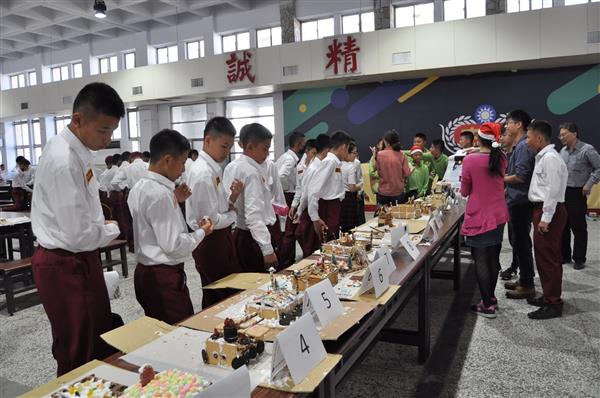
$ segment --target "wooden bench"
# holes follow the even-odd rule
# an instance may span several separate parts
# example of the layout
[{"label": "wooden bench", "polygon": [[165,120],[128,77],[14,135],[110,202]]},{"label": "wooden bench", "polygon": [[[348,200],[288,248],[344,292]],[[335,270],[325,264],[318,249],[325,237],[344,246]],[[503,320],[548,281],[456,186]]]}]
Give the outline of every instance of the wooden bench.
[{"label": "wooden bench", "polygon": [[[7,310],[9,315],[13,315],[15,311],[15,294],[36,289],[36,287],[32,280],[31,267],[31,258],[17,260],[3,263],[0,263],[0,275],[2,279],[0,287],[5,293]],[[24,286],[15,289],[14,283],[19,281],[23,282]]]},{"label": "wooden bench", "polygon": [[[99,249],[100,255],[105,254],[105,258],[102,262],[102,267],[112,271],[114,266],[121,264],[122,268],[122,274],[124,278],[128,277],[127,250],[127,240],[114,240],[105,246]],[[112,251],[118,249],[120,252],[120,259],[113,260],[112,255]]]}]

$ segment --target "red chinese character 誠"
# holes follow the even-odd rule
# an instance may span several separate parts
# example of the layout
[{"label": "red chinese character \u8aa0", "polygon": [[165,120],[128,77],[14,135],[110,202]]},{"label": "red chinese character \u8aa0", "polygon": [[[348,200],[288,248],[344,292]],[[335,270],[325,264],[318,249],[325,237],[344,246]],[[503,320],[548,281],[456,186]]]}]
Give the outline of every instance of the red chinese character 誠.
[{"label": "red chinese character \u8aa0", "polygon": [[243,51],[243,58],[241,59],[238,58],[236,53],[231,53],[229,57],[226,61],[227,67],[227,78],[229,83],[243,82],[247,78],[250,82],[255,83],[255,75],[252,74],[252,65],[251,63],[252,53],[248,51]]},{"label": "red chinese character \u8aa0", "polygon": [[339,65],[342,55],[344,60],[344,68],[343,66],[344,73],[353,73],[358,69],[357,55],[360,51],[360,47],[357,46],[355,37],[347,36],[346,40],[342,42],[338,41],[338,39],[333,39],[332,44],[328,45],[328,52],[326,55],[329,60],[326,66],[326,70],[333,66],[333,74],[336,75],[339,73]]}]

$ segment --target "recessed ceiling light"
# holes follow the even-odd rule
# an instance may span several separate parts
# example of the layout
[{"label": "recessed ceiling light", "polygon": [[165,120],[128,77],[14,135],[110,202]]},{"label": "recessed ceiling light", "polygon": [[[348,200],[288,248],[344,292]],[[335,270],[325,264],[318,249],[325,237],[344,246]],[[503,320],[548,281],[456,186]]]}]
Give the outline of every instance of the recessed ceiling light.
[{"label": "recessed ceiling light", "polygon": [[106,12],[107,8],[105,3],[104,0],[95,0],[93,8],[94,12],[94,16],[97,18],[102,19],[106,18]]}]

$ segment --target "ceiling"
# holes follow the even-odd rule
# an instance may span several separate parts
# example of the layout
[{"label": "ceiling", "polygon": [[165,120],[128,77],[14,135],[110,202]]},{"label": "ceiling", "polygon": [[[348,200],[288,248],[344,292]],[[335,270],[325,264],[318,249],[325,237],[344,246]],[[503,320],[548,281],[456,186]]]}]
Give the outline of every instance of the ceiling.
[{"label": "ceiling", "polygon": [[44,49],[59,50],[70,46],[88,42],[93,39],[111,38],[118,37],[122,34],[147,31],[151,29],[178,25],[212,15],[216,12],[232,10],[246,10],[251,8],[252,0],[104,0],[107,7],[106,19],[95,18],[93,14],[94,0],[0,0],[0,59],[15,59],[25,55],[37,53]]}]

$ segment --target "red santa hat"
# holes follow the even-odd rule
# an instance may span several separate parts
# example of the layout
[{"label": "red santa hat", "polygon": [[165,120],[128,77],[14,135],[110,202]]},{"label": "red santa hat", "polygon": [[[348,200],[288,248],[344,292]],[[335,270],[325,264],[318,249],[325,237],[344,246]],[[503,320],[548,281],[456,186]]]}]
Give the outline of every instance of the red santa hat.
[{"label": "red santa hat", "polygon": [[421,146],[417,145],[413,145],[410,150],[410,154],[412,155],[416,153],[423,153]]},{"label": "red santa hat", "polygon": [[487,122],[480,126],[478,132],[478,136],[482,138],[487,140],[492,141],[492,147],[496,148],[500,147],[499,141],[501,133],[501,125],[497,123]]}]

